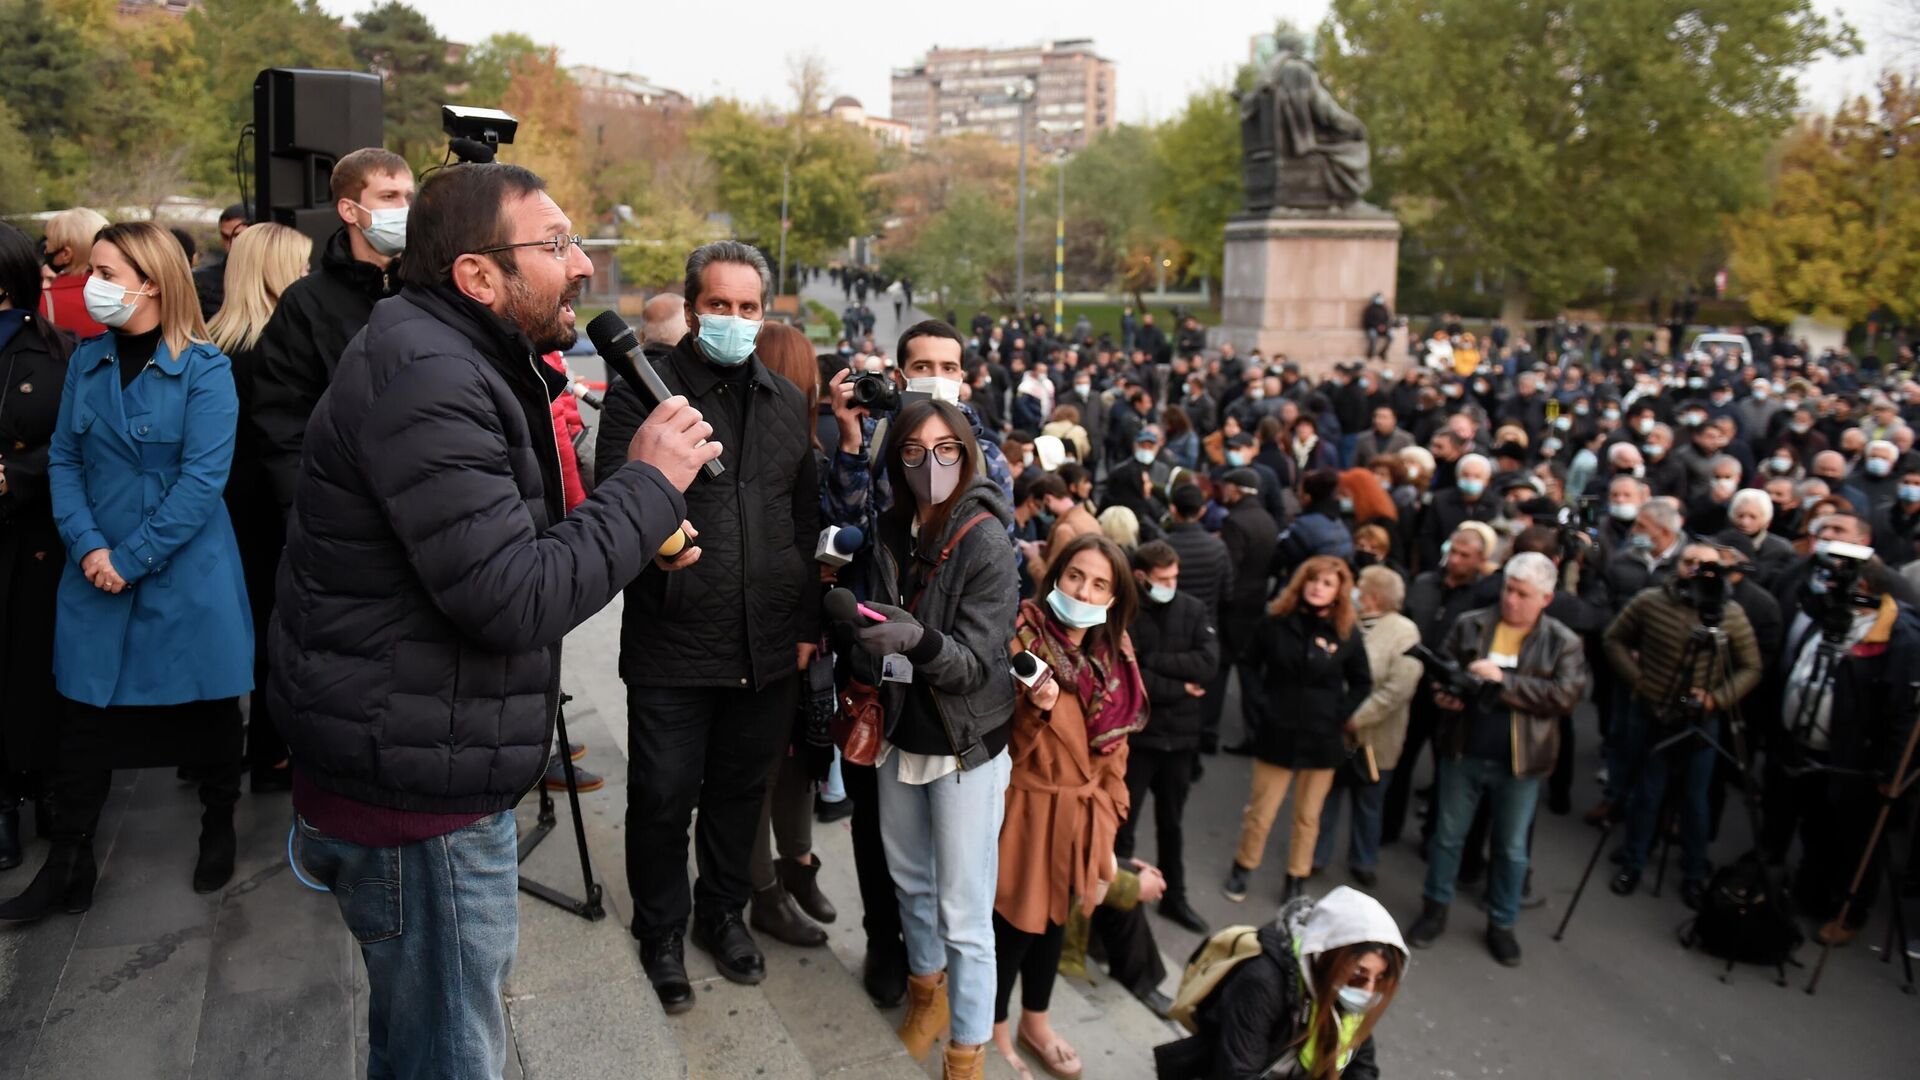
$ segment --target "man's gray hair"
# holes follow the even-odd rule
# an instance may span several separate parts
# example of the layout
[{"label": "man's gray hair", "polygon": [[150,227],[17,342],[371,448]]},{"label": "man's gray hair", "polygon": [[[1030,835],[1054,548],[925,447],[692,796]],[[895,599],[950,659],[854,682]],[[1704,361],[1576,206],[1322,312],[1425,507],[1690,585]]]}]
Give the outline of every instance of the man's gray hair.
[{"label": "man's gray hair", "polygon": [[1770,524],[1774,514],[1774,504],[1765,492],[1757,489],[1748,488],[1736,492],[1729,505],[1729,513],[1737,512],[1747,505],[1753,506],[1761,515],[1763,522]]},{"label": "man's gray hair", "polygon": [[722,240],[708,243],[697,248],[688,256],[684,288],[688,304],[697,304],[704,270],[713,263],[735,263],[749,266],[756,270],[761,280],[763,308],[770,301],[772,285],[772,274],[764,255],[754,246],[735,240]]},{"label": "man's gray hair", "polygon": [[1739,461],[1731,455],[1724,453],[1717,453],[1708,461],[1709,473],[1717,472],[1722,466],[1731,465],[1737,469],[1741,468]]},{"label": "man's gray hair", "polygon": [[1608,459],[1610,464],[1619,467],[1626,455],[1638,456],[1638,449],[1631,443],[1622,441],[1614,443],[1608,450]]},{"label": "man's gray hair", "polygon": [[1362,568],[1357,581],[1357,587],[1362,593],[1372,596],[1379,604],[1383,611],[1398,612],[1402,610],[1405,600],[1406,584],[1399,573],[1385,566],[1374,565]]},{"label": "man's gray hair", "polygon": [[1461,457],[1456,464],[1456,474],[1465,471],[1470,465],[1485,469],[1491,474],[1491,463],[1487,457],[1477,453],[1472,453]]},{"label": "man's gray hair", "polygon": [[1523,552],[1512,557],[1504,567],[1507,580],[1523,582],[1549,595],[1555,592],[1558,582],[1558,573],[1552,561],[1546,556],[1537,552]]},{"label": "man's gray hair", "polygon": [[1641,509],[1640,516],[1650,518],[1654,524],[1667,532],[1677,534],[1682,530],[1684,523],[1684,515],[1677,500],[1670,497],[1658,497],[1649,500]]}]

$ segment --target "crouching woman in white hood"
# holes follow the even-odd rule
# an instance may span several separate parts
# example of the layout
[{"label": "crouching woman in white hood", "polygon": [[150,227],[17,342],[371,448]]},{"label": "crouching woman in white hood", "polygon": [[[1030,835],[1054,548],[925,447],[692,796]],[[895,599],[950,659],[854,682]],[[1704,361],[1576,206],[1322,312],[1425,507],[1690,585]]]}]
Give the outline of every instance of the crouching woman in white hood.
[{"label": "crouching woman in white hood", "polygon": [[1194,1014],[1199,1033],[1190,1041],[1187,1075],[1222,1080],[1370,1080],[1378,1077],[1372,1031],[1391,1003],[1406,967],[1408,954],[1399,929],[1387,911],[1371,896],[1341,886],[1316,903],[1301,897],[1282,908],[1277,920],[1259,930],[1260,954],[1238,964]]}]

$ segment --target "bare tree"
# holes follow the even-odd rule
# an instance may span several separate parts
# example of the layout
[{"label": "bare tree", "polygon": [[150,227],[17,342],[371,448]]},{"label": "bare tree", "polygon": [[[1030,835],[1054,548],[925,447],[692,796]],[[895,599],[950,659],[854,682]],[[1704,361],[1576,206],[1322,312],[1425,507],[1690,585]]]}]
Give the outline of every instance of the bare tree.
[{"label": "bare tree", "polygon": [[795,115],[802,117],[814,116],[822,110],[824,99],[828,91],[829,70],[826,60],[818,51],[810,50],[803,53],[792,53],[787,56],[788,87],[792,95]]},{"label": "bare tree", "polygon": [[1891,59],[1900,64],[1920,65],[1920,0],[1889,0],[1885,27],[1888,40],[1891,46]]}]

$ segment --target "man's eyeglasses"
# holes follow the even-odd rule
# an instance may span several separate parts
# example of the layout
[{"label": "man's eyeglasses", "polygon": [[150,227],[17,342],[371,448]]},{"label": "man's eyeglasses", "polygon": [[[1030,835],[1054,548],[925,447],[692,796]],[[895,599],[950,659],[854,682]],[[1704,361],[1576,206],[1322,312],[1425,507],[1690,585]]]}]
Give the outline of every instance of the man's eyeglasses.
[{"label": "man's eyeglasses", "polygon": [[[965,451],[964,445],[956,441],[940,443],[930,449],[934,459],[940,465],[950,467],[958,464]],[[929,447],[908,443],[901,450],[902,463],[909,468],[918,468],[924,466],[929,452]]]},{"label": "man's eyeglasses", "polygon": [[515,249],[544,247],[549,249],[554,260],[565,261],[571,248],[581,244],[582,237],[578,235],[564,235],[546,239],[501,245],[480,249],[471,254],[484,255]]}]

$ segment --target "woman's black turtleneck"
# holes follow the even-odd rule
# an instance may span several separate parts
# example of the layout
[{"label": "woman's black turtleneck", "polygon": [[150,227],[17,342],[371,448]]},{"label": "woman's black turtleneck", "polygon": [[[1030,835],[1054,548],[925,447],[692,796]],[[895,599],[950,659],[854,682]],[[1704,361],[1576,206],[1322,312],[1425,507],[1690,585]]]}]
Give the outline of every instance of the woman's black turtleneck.
[{"label": "woman's black turtleneck", "polygon": [[127,388],[152,359],[157,351],[161,336],[161,329],[157,326],[150,331],[140,334],[128,334],[117,331],[113,332],[121,384],[123,389]]}]

